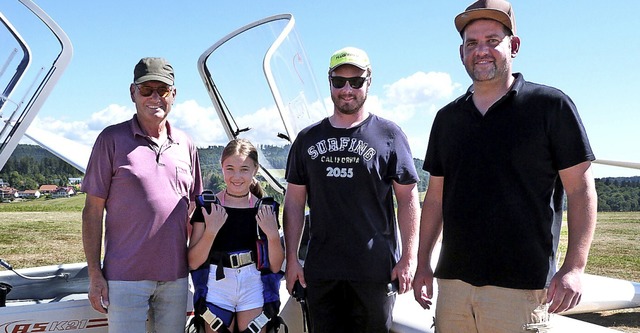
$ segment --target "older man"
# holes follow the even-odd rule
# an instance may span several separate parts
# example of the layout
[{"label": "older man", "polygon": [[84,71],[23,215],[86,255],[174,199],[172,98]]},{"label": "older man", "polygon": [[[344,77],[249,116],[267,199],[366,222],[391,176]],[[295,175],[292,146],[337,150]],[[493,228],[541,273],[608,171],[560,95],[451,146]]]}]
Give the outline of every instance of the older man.
[{"label": "older man", "polygon": [[[137,112],[129,121],[107,127],[97,138],[88,165],[82,188],[87,194],[83,215],[83,243],[88,265],[90,281],[89,298],[94,309],[108,315],[109,332],[144,332],[148,313],[153,332],[175,333],[185,331],[188,284],[187,245],[187,225],[196,195],[202,192],[200,169],[197,150],[186,134],[171,126],[167,120],[176,96],[173,67],[163,58],[142,58],[134,68],[134,80],[130,87],[130,95]],[[100,265],[102,238],[103,216],[105,212],[104,265]]]}]

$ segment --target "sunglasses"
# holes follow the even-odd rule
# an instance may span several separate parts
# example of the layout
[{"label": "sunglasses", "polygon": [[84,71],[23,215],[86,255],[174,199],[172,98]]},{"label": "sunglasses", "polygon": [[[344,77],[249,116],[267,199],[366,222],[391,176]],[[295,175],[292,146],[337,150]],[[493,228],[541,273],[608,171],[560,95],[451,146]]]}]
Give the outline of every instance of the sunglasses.
[{"label": "sunglasses", "polygon": [[154,91],[160,96],[160,97],[165,98],[170,94],[172,90],[172,86],[160,86],[155,88],[153,87],[141,85],[136,85],[139,91],[141,96],[146,97],[148,97],[152,95]]},{"label": "sunglasses", "polygon": [[331,83],[334,88],[339,89],[343,88],[346,84],[348,82],[351,88],[356,89],[361,89],[364,84],[364,82],[370,77],[352,77],[346,78],[348,77],[333,76],[329,76]]}]

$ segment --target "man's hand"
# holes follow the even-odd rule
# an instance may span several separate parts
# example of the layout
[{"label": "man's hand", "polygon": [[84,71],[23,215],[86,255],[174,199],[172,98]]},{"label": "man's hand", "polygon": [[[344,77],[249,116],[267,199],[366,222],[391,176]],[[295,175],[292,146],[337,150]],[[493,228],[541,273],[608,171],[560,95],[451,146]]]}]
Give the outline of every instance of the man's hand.
[{"label": "man's hand", "polygon": [[432,303],[431,299],[433,298],[433,272],[428,263],[423,267],[419,266],[416,273],[413,283],[414,297],[417,302],[425,309],[430,309]]},{"label": "man's hand", "polygon": [[402,294],[411,290],[415,272],[415,260],[408,259],[403,256],[400,260],[395,266],[392,271],[391,276],[391,281],[398,279],[398,293]]},{"label": "man's hand", "polygon": [[88,298],[93,308],[97,311],[106,315],[109,304],[108,287],[107,282],[101,274],[99,276],[95,276],[90,278],[90,283],[89,287]]},{"label": "man's hand", "polygon": [[562,269],[556,273],[552,279],[548,291],[548,302],[550,303],[549,310],[550,313],[557,313],[565,311],[575,307],[580,302],[582,293],[582,272],[577,270],[563,271]]}]

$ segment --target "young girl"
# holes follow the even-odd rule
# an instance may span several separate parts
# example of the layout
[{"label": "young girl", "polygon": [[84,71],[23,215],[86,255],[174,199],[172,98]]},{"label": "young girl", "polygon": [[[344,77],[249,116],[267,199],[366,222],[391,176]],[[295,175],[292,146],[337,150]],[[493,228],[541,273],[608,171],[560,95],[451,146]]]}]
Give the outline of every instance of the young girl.
[{"label": "young girl", "polygon": [[[206,297],[206,305],[224,309],[228,313],[236,313],[228,327],[231,332],[236,325],[240,332],[244,331],[252,321],[262,313],[264,301],[261,274],[256,265],[256,255],[257,227],[268,240],[268,249],[269,269],[275,273],[280,271],[284,258],[284,253],[280,240],[276,215],[272,206],[262,205],[256,208],[256,203],[263,195],[262,189],[255,179],[259,166],[257,150],[247,139],[235,139],[228,143],[222,152],[221,163],[226,188],[215,195],[220,204],[212,204],[209,214],[204,207],[196,210],[191,221],[193,226],[188,255],[190,269],[195,270],[206,262],[211,263],[207,283],[208,291]],[[208,323],[205,332],[215,332]]]}]

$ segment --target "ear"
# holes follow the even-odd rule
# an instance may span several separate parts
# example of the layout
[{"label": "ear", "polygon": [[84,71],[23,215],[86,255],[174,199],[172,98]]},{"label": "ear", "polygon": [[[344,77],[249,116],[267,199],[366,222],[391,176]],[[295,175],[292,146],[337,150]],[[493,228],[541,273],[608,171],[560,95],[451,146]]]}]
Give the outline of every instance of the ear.
[{"label": "ear", "polygon": [[514,36],[511,37],[511,57],[514,59],[519,51],[519,50],[521,42],[519,37],[514,35]]},{"label": "ear", "polygon": [[130,86],[130,95],[132,102],[136,103],[135,102],[135,97],[134,99],[135,90],[136,88],[134,84],[132,83]]},{"label": "ear", "polygon": [[464,64],[464,56],[463,49],[463,45],[462,43],[459,47],[459,51],[460,59]]}]

